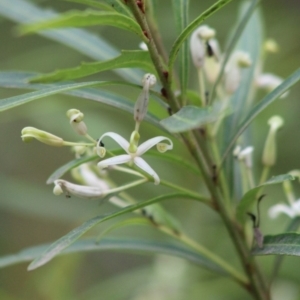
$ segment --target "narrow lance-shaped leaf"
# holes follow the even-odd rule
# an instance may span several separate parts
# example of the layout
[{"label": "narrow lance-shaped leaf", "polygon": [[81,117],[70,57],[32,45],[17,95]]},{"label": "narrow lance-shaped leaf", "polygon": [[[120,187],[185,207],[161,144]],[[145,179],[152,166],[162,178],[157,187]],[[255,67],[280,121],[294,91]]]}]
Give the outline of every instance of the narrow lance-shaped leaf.
[{"label": "narrow lance-shaped leaf", "polygon": [[[179,63],[179,70],[181,89],[181,97],[184,98],[185,96],[187,87],[189,70],[189,44],[187,38],[183,43],[182,49],[180,50]],[[179,34],[185,29],[188,24],[189,1],[190,0],[172,0],[172,4],[175,17],[175,21],[177,29],[178,34]]]},{"label": "narrow lance-shaped leaf", "polygon": [[219,105],[215,105],[212,107],[201,108],[194,106],[186,106],[181,109],[176,113],[169,117],[161,121],[160,120],[161,125],[165,127],[168,131],[176,133],[183,132],[201,127],[202,126],[216,121],[220,118],[222,114],[227,113],[223,111]]},{"label": "narrow lance-shaped leaf", "polygon": [[[249,106],[253,101],[255,94],[254,81],[256,72],[260,63],[260,57],[263,41],[262,33],[263,29],[260,10],[257,6],[258,0],[256,0],[249,2],[241,2],[239,10],[239,16],[236,26],[235,24],[236,29],[230,44],[226,49],[224,61],[221,68],[220,75],[224,72],[227,63],[226,61],[230,56],[236,41],[237,43],[235,50],[247,52],[252,61],[251,66],[243,70],[239,87],[230,100],[231,104],[235,109],[234,113],[228,118],[224,120],[223,128],[225,133],[222,138],[223,142],[222,149],[225,149],[229,142],[241,119],[244,118],[249,110]],[[225,169],[227,182],[231,183],[230,187],[231,191],[235,187],[234,193],[240,198],[242,192],[240,178],[239,174],[234,174],[234,160],[233,156],[229,156],[226,162]],[[253,144],[251,141],[247,140],[247,136],[243,136],[245,145]],[[212,97],[214,91],[212,91]]]},{"label": "narrow lance-shaped leaf", "polygon": [[117,12],[125,15],[130,16],[132,15],[125,5],[118,0],[102,0],[106,3],[101,2],[98,0],[66,0],[66,1],[79,3],[87,5],[93,7],[101,9],[116,11]]},{"label": "narrow lance-shaped leaf", "polygon": [[239,204],[237,207],[237,219],[243,223],[246,219],[248,210],[252,207],[251,206],[258,200],[256,198],[257,194],[261,188],[270,185],[278,184],[288,180],[293,180],[296,178],[289,174],[283,174],[285,175],[280,175],[272,177],[272,178],[261,185],[258,186],[250,190],[244,195]]},{"label": "narrow lance-shaped leaf", "polygon": [[282,233],[284,234],[274,235],[269,235],[265,236],[264,241],[263,247],[261,248],[257,247],[253,249],[252,254],[255,255],[285,255],[300,256],[300,234],[296,233]]},{"label": "narrow lance-shaped leaf", "polygon": [[48,74],[40,75],[31,79],[30,82],[33,83],[46,83],[50,82],[70,80],[80,78],[100,72],[107,70],[117,69],[124,68],[138,68],[143,69],[151,73],[155,73],[155,70],[151,61],[148,51],[129,51],[123,50],[120,55],[112,59],[100,62],[84,63],[77,67],[68,69],[58,70]]},{"label": "narrow lance-shaped leaf", "polygon": [[114,9],[113,7],[109,5],[99,1],[95,0],[65,0],[65,1],[77,3],[83,4],[88,6],[92,7],[109,11],[113,11]]},{"label": "narrow lance-shaped leaf", "polygon": [[[29,84],[28,81],[38,74],[34,73],[12,72],[0,72],[0,86],[8,88],[33,89],[43,92],[40,94],[36,94],[32,95],[31,93],[24,94],[16,99],[13,97],[14,101],[19,101],[23,104],[33,100],[39,99],[48,95],[48,87],[61,89],[70,83],[40,84]],[[74,96],[92,100],[107,105],[117,108],[128,113],[133,114],[133,102],[124,97],[111,92],[93,88],[81,88],[77,90],[76,89],[60,90],[60,93],[63,93]],[[159,121],[155,116],[148,112],[145,118],[145,121],[149,122],[161,129],[163,129],[158,122]],[[101,82],[103,87],[104,86],[115,84],[129,85],[130,87],[140,88],[140,86],[124,82]],[[6,99],[2,99],[0,101],[0,108],[1,106],[1,102]],[[88,81],[82,84],[90,84]],[[101,83],[99,80],[96,85]],[[158,94],[153,91],[151,93]],[[158,99],[157,96],[153,99]]]},{"label": "narrow lance-shaped leaf", "polygon": [[141,37],[142,40],[147,41],[147,38],[146,38],[137,22],[136,22],[131,18],[121,14],[113,12],[107,12],[90,10],[82,11],[76,11],[74,10],[60,15],[56,18],[50,19],[45,21],[27,25],[24,25],[19,28],[20,33],[23,34],[31,33],[47,29],[67,27],[81,27],[97,25],[102,25],[111,26],[126,30],[134,33]]},{"label": "narrow lance-shaped leaf", "polygon": [[[291,220],[290,224],[288,226],[285,231],[285,233],[292,232],[296,232],[298,229],[300,225],[300,217],[298,216]],[[272,279],[275,279],[279,271],[281,265],[284,259],[284,256],[277,256],[274,261],[274,265],[272,273]]]},{"label": "narrow lance-shaped leaf", "polygon": [[171,50],[169,57],[169,64],[168,62],[169,70],[169,74],[172,74],[173,67],[177,56],[180,49],[184,42],[197,27],[210,16],[230,2],[231,0],[220,0],[214,4],[188,25],[185,29],[179,36],[174,43]]},{"label": "narrow lance-shaped leaf", "polygon": [[92,219],[87,221],[80,226],[76,228],[55,242],[44,252],[29,265],[28,269],[31,270],[35,269],[47,263],[56,256],[63,250],[68,247],[72,244],[84,234],[96,225],[101,223],[105,221],[136,210],[143,207],[150,205],[163,200],[172,198],[177,197],[190,197],[183,193],[174,193],[160,196],[141,202],[137,204],[131,205],[117,211],[106,216],[98,216]]},{"label": "narrow lance-shaped leaf", "polygon": [[300,69],[299,69],[290,76],[279,86],[266,96],[260,102],[254,106],[242,122],[238,127],[236,131],[232,137],[229,144],[226,149],[223,156],[222,163],[226,157],[231,149],[238,138],[245,130],[258,115],[271,104],[276,100],[285,92],[289,89],[296,83],[300,80]]},{"label": "narrow lance-shaped leaf", "polygon": [[[118,55],[119,51],[103,38],[98,35],[94,34],[82,29],[69,28],[67,29],[56,29],[38,32],[39,35],[55,41],[67,46],[95,60],[106,60]],[[48,9],[43,9],[32,3],[25,0],[14,0],[14,5],[11,5],[11,0],[0,0],[0,15],[13,21],[22,24],[31,23],[57,17],[58,14]],[[120,75],[128,81],[140,83],[140,79],[143,75],[143,73],[136,69],[115,69],[114,72]]]},{"label": "narrow lance-shaped leaf", "polygon": [[96,155],[93,156],[78,158],[76,159],[71,161],[57,169],[55,172],[50,175],[46,182],[47,184],[51,184],[52,183],[56,180],[60,178],[65,174],[72,169],[77,167],[84,163],[86,163],[100,158]]},{"label": "narrow lance-shaped leaf", "polygon": [[[144,253],[156,254],[158,253],[176,256],[190,261],[215,272],[225,275],[227,275],[220,267],[188,248],[175,242],[165,242],[142,239],[124,238],[103,238],[99,244],[95,243],[95,238],[90,238],[78,241],[60,253],[58,255],[63,255],[71,253],[105,251],[130,251]],[[40,256],[49,246],[49,244],[42,245],[25,249],[18,253],[0,257],[0,268],[6,267],[24,262],[30,261]]]}]

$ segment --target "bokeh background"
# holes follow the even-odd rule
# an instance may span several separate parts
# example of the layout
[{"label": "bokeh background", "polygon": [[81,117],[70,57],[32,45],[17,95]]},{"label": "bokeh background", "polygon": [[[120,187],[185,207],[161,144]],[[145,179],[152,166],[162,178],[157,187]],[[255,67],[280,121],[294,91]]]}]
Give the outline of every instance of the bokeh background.
[{"label": "bokeh background", "polygon": [[[132,116],[115,110],[95,102],[64,95],[55,95],[0,113],[0,255],[14,253],[31,246],[54,241],[86,220],[114,209],[111,205],[61,197],[55,197],[52,193],[52,187],[45,184],[47,178],[58,167],[74,158],[68,148],[54,148],[35,142],[25,145],[20,138],[21,129],[26,126],[33,126],[54,133],[68,140],[78,140],[69,125],[64,113],[71,108],[77,108],[84,112],[90,134],[96,138],[106,131],[115,131],[128,137],[133,127]],[[75,254],[57,258],[45,266],[33,272],[26,272],[26,263],[0,270],[0,299],[44,300],[77,299],[188,299],[248,299],[245,293],[227,279],[215,277],[210,273],[179,259],[153,256],[143,256],[131,253],[102,252],[101,253]],[[91,61],[91,59],[65,46],[37,35],[18,37],[15,33],[16,23],[0,16],[0,71],[19,70],[41,72],[48,72],[55,69],[76,66],[82,61]],[[280,46],[279,53],[266,57],[265,71],[274,73],[285,78],[300,65],[300,52],[299,25],[300,2],[296,0],[264,0],[261,4],[265,25],[265,36],[274,38]],[[274,114],[280,114],[285,120],[285,125],[278,137],[279,161],[271,174],[281,174],[300,167],[300,117],[300,106],[299,102],[300,88],[298,83],[287,98],[278,101],[266,110],[253,125],[256,169],[259,174],[261,150],[268,130],[266,120]],[[165,207],[179,218],[188,234],[218,252],[234,261],[232,248],[217,216],[196,203],[173,201],[164,203]],[[282,299],[280,293],[286,293],[284,300],[300,298],[299,278],[300,258],[287,258],[275,286],[277,299]],[[220,44],[224,45],[231,29],[235,22],[239,1],[233,2],[209,19],[208,24],[216,29]],[[284,198],[280,186],[267,190],[268,198],[262,205],[262,230],[265,234],[282,232],[289,220],[284,216],[275,221],[268,219],[267,208]],[[159,1],[157,19],[168,50],[176,38],[170,0]],[[122,49],[135,49],[139,42],[132,34],[107,27],[93,27],[91,31],[107,39],[115,46]],[[196,179],[184,170],[179,170],[167,163],[148,157],[149,161],[161,175],[192,188],[199,184]],[[84,9],[82,5],[59,0],[30,0],[41,7],[64,11],[73,8]],[[130,228],[117,230],[114,235],[150,236],[164,239],[162,235],[149,228]],[[210,0],[191,0],[190,21],[215,2]],[[148,184],[132,193],[141,201],[164,190]],[[160,132],[144,123],[141,129],[143,140]],[[0,88],[1,99],[28,91]],[[106,72],[88,79],[106,80],[117,78],[113,73]],[[258,259],[265,271],[269,273],[272,258]],[[127,90],[121,90],[134,102],[139,91]],[[180,145],[175,146],[176,153],[186,155]],[[109,223],[96,228],[100,233]],[[191,76],[190,87],[197,82]],[[258,93],[259,100],[265,93]],[[125,179],[116,177],[116,181]]]}]

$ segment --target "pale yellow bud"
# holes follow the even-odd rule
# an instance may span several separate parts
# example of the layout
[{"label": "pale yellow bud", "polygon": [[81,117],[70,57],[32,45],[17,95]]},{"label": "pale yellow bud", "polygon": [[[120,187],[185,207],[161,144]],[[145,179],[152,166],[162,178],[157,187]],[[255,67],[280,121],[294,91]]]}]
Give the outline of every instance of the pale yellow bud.
[{"label": "pale yellow bud", "polygon": [[279,116],[272,116],[268,121],[269,126],[270,124],[270,129],[266,140],[263,152],[262,161],[263,165],[269,167],[273,166],[276,162],[277,151],[276,146],[276,136],[278,129],[282,127],[284,123],[283,119]]},{"label": "pale yellow bud", "polygon": [[84,114],[78,110],[76,109],[71,109],[67,111],[67,117],[69,118],[70,122],[71,125],[75,132],[80,135],[84,135],[83,136],[87,134],[87,127],[85,123],[83,122]]},{"label": "pale yellow bud", "polygon": [[58,147],[63,146],[64,142],[65,141],[61,138],[45,131],[43,131],[33,127],[26,127],[22,130],[21,134],[22,133],[21,137],[24,142],[30,142],[34,139],[36,139],[41,142],[51,146],[56,146]]},{"label": "pale yellow bud", "polygon": [[277,53],[279,51],[279,47],[277,43],[274,39],[267,39],[264,44],[264,50],[268,53]]}]

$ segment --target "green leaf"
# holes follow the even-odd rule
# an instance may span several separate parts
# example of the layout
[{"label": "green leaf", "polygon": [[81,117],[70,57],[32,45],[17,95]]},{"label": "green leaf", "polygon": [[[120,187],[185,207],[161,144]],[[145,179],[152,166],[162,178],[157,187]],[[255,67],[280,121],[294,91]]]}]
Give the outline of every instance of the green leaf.
[{"label": "green leaf", "polygon": [[[128,113],[133,114],[133,102],[128,100],[121,96],[110,92],[97,89],[87,88],[76,90],[69,90],[59,91],[70,95],[92,100],[117,108]],[[29,84],[28,81],[33,77],[37,75],[36,73],[10,72],[0,72],[0,86],[2,87],[28,89],[34,89],[41,90],[46,93],[46,89],[52,88],[57,89],[70,85],[69,83],[43,84]],[[155,116],[150,113],[147,113],[145,120],[162,129],[163,129],[158,122],[158,120]],[[24,95],[18,96],[17,100],[28,102],[28,101],[32,101],[31,96],[33,94],[29,93]],[[133,87],[140,88],[140,86],[123,82],[106,82],[102,82],[103,86],[111,84],[117,84],[128,85]],[[34,95],[39,98],[46,96],[45,94],[38,95]],[[0,100],[0,106],[1,108],[1,103],[4,99]],[[91,84],[87,82],[81,84]],[[99,82],[96,82],[98,86]],[[27,99],[28,96],[31,99]]]},{"label": "green leaf", "polygon": [[102,2],[100,2],[96,0],[65,0],[65,1],[77,3],[83,4],[88,6],[92,7],[109,11],[113,11],[114,9],[113,7],[109,5]]},{"label": "green leaf", "polygon": [[255,255],[287,255],[300,256],[300,234],[294,233],[282,233],[284,234],[274,235],[269,235],[265,236],[264,241],[263,248],[261,248],[257,247],[253,249],[252,254]]},{"label": "green leaf", "polygon": [[[261,64],[260,59],[263,40],[262,32],[263,32],[262,18],[259,8],[256,8],[258,0],[252,1],[244,1],[240,4],[238,21],[235,27],[235,31],[225,53],[225,60],[222,65],[218,80],[221,80],[221,76],[225,69],[227,62],[236,43],[237,43],[235,50],[239,50],[247,52],[251,59],[252,63],[250,67],[243,70],[240,85],[237,91],[231,96],[230,103],[235,109],[234,113],[229,118],[225,119],[223,127],[226,134],[222,135],[223,143],[222,149],[226,149],[227,146],[233,134],[241,120],[249,110],[249,106],[253,103],[255,93],[254,92],[254,81],[257,70]],[[239,197],[241,197],[241,189],[239,188],[241,185],[239,174],[234,174],[234,159],[232,155],[227,159],[225,167],[227,182],[231,183],[230,188],[231,190],[235,189],[234,193]],[[244,136],[244,144],[249,145],[253,142],[245,140],[248,136]],[[211,97],[213,96],[215,90],[212,90]]]},{"label": "green leaf", "polygon": [[50,175],[46,182],[47,184],[51,184],[56,180],[60,178],[69,171],[74,168],[84,163],[89,162],[100,158],[96,155],[93,156],[78,158],[76,159],[71,161],[57,169],[55,172]]},{"label": "green leaf", "polygon": [[[224,52],[224,58],[222,61],[221,69],[209,95],[210,102],[213,100],[216,88],[220,82],[223,76],[225,69],[227,63],[237,43],[238,43],[237,48],[246,51],[250,55],[252,62],[251,68],[253,68],[257,65],[258,61],[258,55],[260,51],[262,40],[262,31],[263,31],[261,18],[259,13],[257,12],[250,22],[249,21],[257,5],[260,0],[255,0],[250,3],[244,2],[240,10],[239,19],[236,26],[235,30]],[[247,81],[246,83],[244,79],[241,84],[247,86]],[[240,101],[245,99],[241,98]],[[240,36],[243,34],[243,37]]]},{"label": "green leaf", "polygon": [[36,32],[41,30],[57,28],[66,27],[80,27],[98,25],[102,25],[111,26],[126,30],[134,33],[141,37],[142,40],[147,40],[141,29],[138,23],[131,18],[121,14],[113,12],[107,12],[90,10],[82,11],[76,11],[74,10],[60,15],[56,18],[32,24],[26,25],[22,25],[19,29],[20,34],[26,34]]},{"label": "green leaf", "polygon": [[193,197],[184,193],[173,193],[171,194],[163,195],[141,202],[137,204],[131,205],[117,211],[109,214],[105,216],[98,216],[92,219],[87,221],[80,226],[76,228],[55,242],[30,264],[28,268],[30,270],[37,268],[45,264],[60,253],[63,250],[68,247],[72,244],[79,238],[88,231],[95,226],[103,222],[108,220],[138,209],[155,203],[163,200],[181,196],[182,197],[191,198]]},{"label": "green leaf", "polygon": [[[279,270],[284,258],[284,256],[277,256],[274,261],[274,267],[272,273],[271,279],[275,279],[276,278],[279,271]],[[293,232],[297,231],[300,225],[300,216],[293,218],[288,226],[285,231],[285,233],[289,232]]]},{"label": "green leaf", "polygon": [[183,132],[197,128],[198,128],[206,124],[211,123],[217,120],[222,112],[219,106],[215,105],[216,106],[210,107],[201,108],[194,106],[186,106],[182,108],[176,113],[169,117],[161,121],[160,120],[160,124],[166,128],[169,131],[173,133]]},{"label": "green leaf", "polygon": [[[182,48],[179,53],[180,53],[179,60],[179,72],[181,88],[181,96],[184,100],[185,96],[188,82],[189,66],[189,44],[187,38],[183,43]],[[188,24],[189,2],[189,0],[172,0],[172,4],[175,17],[175,22],[177,29],[177,34],[181,34]]]},{"label": "green leaf", "polygon": [[296,83],[300,80],[300,68],[291,75],[279,86],[261,100],[258,104],[254,106],[242,122],[238,127],[236,131],[233,135],[230,142],[227,147],[225,151],[222,160],[223,162],[229,152],[232,148],[237,139],[260,113],[276,100],[285,92],[289,89]]},{"label": "green leaf", "polygon": [[237,207],[237,216],[238,220],[242,222],[242,223],[245,222],[247,212],[255,202],[256,200],[257,194],[261,188],[270,185],[278,184],[283,182],[286,181],[290,181],[295,179],[296,178],[289,174],[285,174],[281,175],[275,176],[269,180],[262,184],[248,191],[243,197],[239,203]]},{"label": "green leaf", "polygon": [[99,0],[66,0],[66,1],[79,3],[87,5],[93,7],[106,10],[114,10],[119,13],[129,16],[131,16],[131,13],[124,4],[117,0],[104,0],[105,3],[99,2]]},{"label": "green leaf", "polygon": [[145,70],[151,73],[155,73],[155,69],[149,55],[149,51],[141,51],[137,50],[131,51],[122,50],[120,55],[112,59],[100,62],[84,63],[77,67],[68,69],[58,70],[48,74],[42,75],[35,77],[30,80],[31,83],[47,83],[57,81],[62,81],[75,79],[80,78],[100,72],[107,70],[125,68],[140,68]]},{"label": "green leaf", "polygon": [[97,244],[98,243],[107,235],[113,231],[120,228],[129,226],[144,225],[148,226],[152,224],[151,223],[149,219],[144,218],[140,217],[139,218],[135,217],[137,218],[132,218],[124,220],[121,221],[114,224],[107,228],[103,231],[100,234],[96,239]]},{"label": "green leaf", "polygon": [[[72,253],[98,251],[131,251],[140,253],[159,254],[165,254],[179,257],[185,259],[215,272],[225,275],[227,275],[220,267],[188,248],[178,243],[169,241],[169,242],[156,241],[143,239],[125,238],[106,238],[102,239],[100,244],[95,244],[95,238],[88,238],[76,242],[64,251],[59,253],[59,255]],[[48,244],[38,246],[25,249],[16,254],[0,257],[0,268],[2,268],[24,262],[30,261],[40,256],[49,246]]]},{"label": "green leaf", "polygon": [[38,99],[48,96],[63,92],[74,89],[77,89],[83,87],[93,86],[99,84],[99,82],[88,82],[86,83],[80,83],[66,84],[58,86],[46,88],[41,90],[16,96],[8,98],[2,99],[0,101],[0,112],[10,109],[15,107],[32,101]]},{"label": "green leaf", "polygon": [[[107,41],[97,35],[91,33],[82,29],[69,28],[69,29],[50,30],[39,32],[38,34],[72,48],[89,57],[96,60],[106,60],[114,57],[118,55],[120,52]],[[27,0],[14,0],[14,5],[11,5],[11,0],[0,0],[0,15],[5,17],[18,23],[30,23],[57,17],[59,15],[47,9],[42,9]],[[128,81],[140,83],[143,74],[141,71],[134,69],[115,69],[114,72],[120,75]]]},{"label": "green leaf", "polygon": [[227,4],[233,0],[220,0],[214,4],[208,9],[205,11],[198,17],[186,27],[184,31],[180,34],[174,43],[171,50],[169,57],[169,64],[168,62],[169,70],[169,74],[172,74],[173,70],[174,63],[178,54],[179,50],[185,41],[196,28],[205,20]]}]

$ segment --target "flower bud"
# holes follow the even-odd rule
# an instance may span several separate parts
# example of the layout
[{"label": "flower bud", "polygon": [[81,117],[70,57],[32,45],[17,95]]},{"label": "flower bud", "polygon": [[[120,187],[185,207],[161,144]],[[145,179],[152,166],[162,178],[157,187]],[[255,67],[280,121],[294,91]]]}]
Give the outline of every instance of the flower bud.
[{"label": "flower bud", "polygon": [[26,127],[22,130],[21,134],[22,133],[21,137],[24,142],[30,142],[34,139],[36,139],[41,142],[51,146],[56,146],[58,147],[63,146],[64,142],[62,138],[59,137],[45,131],[43,131],[33,127]]},{"label": "flower bud", "polygon": [[67,117],[69,118],[70,122],[71,125],[75,132],[80,135],[84,135],[83,136],[87,134],[87,127],[85,123],[83,122],[84,114],[78,110],[76,109],[71,109],[67,111]]},{"label": "flower bud", "polygon": [[104,197],[105,195],[102,189],[98,187],[86,186],[74,184],[64,180],[60,179],[54,181],[55,186],[53,192],[56,195],[60,195],[64,192],[68,197],[70,194],[80,198],[89,199],[98,199]]},{"label": "flower bud", "polygon": [[273,39],[267,39],[264,44],[264,50],[268,53],[277,53],[279,49],[277,42]]},{"label": "flower bud", "polygon": [[[267,91],[267,92],[271,92],[283,82],[283,79],[280,77],[270,73],[266,73],[259,75],[256,79],[256,84],[258,87],[263,89]],[[281,97],[279,98],[283,98],[287,96],[288,95],[288,91],[279,96]]]},{"label": "flower bud", "polygon": [[156,83],[156,77],[152,74],[148,73],[146,74],[145,74],[142,81],[143,89],[139,96],[135,104],[134,109],[134,120],[139,123],[143,120],[147,112],[148,108],[149,96],[149,92],[150,88],[154,86]]},{"label": "flower bud", "polygon": [[225,69],[225,91],[229,94],[233,94],[238,88],[240,84],[241,78],[241,68],[249,67],[251,64],[251,60],[248,54],[244,52],[240,51],[236,51],[232,56],[227,65]]},{"label": "flower bud", "polygon": [[282,127],[284,123],[283,119],[279,116],[274,116],[269,119],[268,124],[270,125],[270,129],[266,140],[263,152],[262,161],[263,165],[267,167],[269,167],[273,166],[276,162],[276,136],[278,129]]},{"label": "flower bud", "polygon": [[207,47],[208,57],[205,58],[205,61],[204,68],[207,79],[210,83],[214,83],[216,80],[219,74],[221,66],[221,55],[218,42],[216,39],[212,39],[208,41],[207,42]]},{"label": "flower bud", "polygon": [[205,59],[206,53],[206,46],[205,42],[214,37],[215,35],[215,30],[205,25],[198,27],[193,33],[192,33],[190,41],[190,49],[193,62],[193,63],[196,68],[200,68],[203,67]]},{"label": "flower bud", "polygon": [[237,157],[239,158],[237,159],[244,161],[245,164],[247,168],[252,168],[252,153],[255,147],[249,146],[247,147],[241,151],[239,153]]}]

